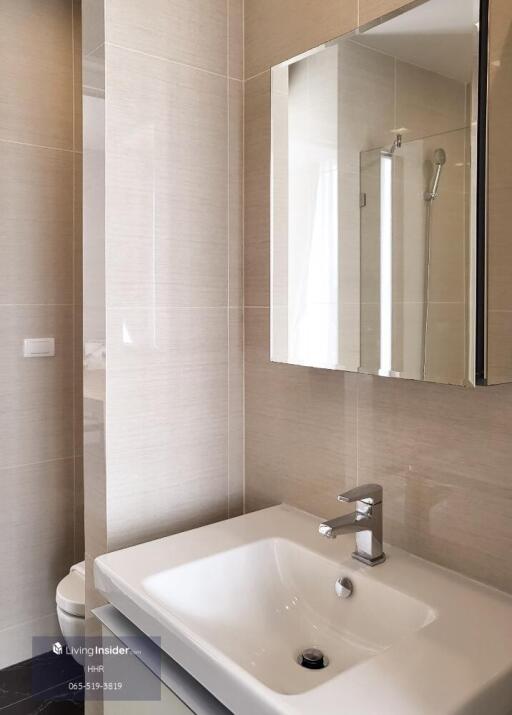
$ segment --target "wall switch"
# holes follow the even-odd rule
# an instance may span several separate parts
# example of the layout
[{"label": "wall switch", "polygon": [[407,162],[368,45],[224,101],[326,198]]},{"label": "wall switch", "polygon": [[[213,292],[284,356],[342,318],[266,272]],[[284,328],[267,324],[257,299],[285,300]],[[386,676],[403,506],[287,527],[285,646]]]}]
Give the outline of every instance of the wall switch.
[{"label": "wall switch", "polygon": [[51,357],[55,356],[55,338],[38,338],[36,339],[25,339],[24,342],[23,355],[28,358],[37,357]]}]

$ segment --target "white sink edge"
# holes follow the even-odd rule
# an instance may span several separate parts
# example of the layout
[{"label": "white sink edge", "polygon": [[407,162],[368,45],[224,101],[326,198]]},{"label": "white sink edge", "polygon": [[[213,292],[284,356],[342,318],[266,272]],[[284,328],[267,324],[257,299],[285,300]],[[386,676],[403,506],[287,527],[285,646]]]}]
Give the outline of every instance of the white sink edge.
[{"label": "white sink edge", "polygon": [[[239,679],[243,680],[248,692],[252,692],[259,700],[259,706],[254,715],[264,715],[261,707],[265,702],[265,713],[299,713],[303,710],[296,707],[296,701],[303,696],[283,695],[270,689],[220,651],[199,637],[178,618],[170,614],[153,601],[147,594],[143,597],[117,572],[109,566],[109,562],[116,553],[124,553],[127,549],[121,552],[115,552],[96,559],[94,569],[98,589],[126,616],[147,633],[147,631],[137,619],[134,609],[138,609],[163,628],[172,627],[172,634],[177,646],[184,643],[192,646],[192,650],[202,658],[214,664],[217,678],[225,669],[238,674]],[[483,595],[492,594],[511,605],[512,597],[503,592],[428,561],[421,557],[410,554],[394,547],[387,547],[391,556],[399,556],[400,560],[411,564],[416,563],[419,568],[424,568],[433,573],[441,574],[460,587],[471,584],[474,589]],[[211,679],[207,673],[201,677],[195,673],[197,662],[190,663],[188,658],[181,653],[165,651],[179,662],[222,700],[229,707],[233,707],[233,703],[227,702],[215,689],[215,683],[203,682]],[[285,513],[301,515],[309,520],[320,521],[316,516],[286,505],[282,505],[251,514],[273,513],[282,515]],[[209,527],[202,527],[175,536],[182,537],[224,524],[246,519],[248,517],[242,516],[227,522],[220,522]],[[500,673],[495,674],[497,679],[512,672],[512,663],[507,663]],[[346,678],[349,670],[331,679],[330,685]],[[418,601],[418,595],[407,589],[402,591]],[[177,537],[173,536],[149,543],[161,543]],[[308,692],[308,696],[313,695],[317,689],[325,689],[325,684]],[[374,578],[381,567],[377,567],[368,574]],[[461,713],[467,710],[446,710],[446,713]],[[496,711],[496,715],[508,714],[508,710]],[[244,715],[250,715],[250,711],[244,705]],[[249,538],[242,543],[248,543],[259,540]],[[327,558],[338,563],[340,559],[327,556]],[[212,553],[221,553],[224,549],[220,547]],[[343,560],[345,559],[348,549],[343,549]],[[351,537],[346,537],[347,542],[351,545]],[[110,588],[105,580],[106,576],[110,582]],[[132,605],[126,605],[125,600],[130,601]],[[471,710],[467,709],[468,714],[474,715]],[[362,567],[363,574],[368,567]],[[267,534],[264,538],[269,538],[272,534]],[[438,616],[440,611],[433,609]],[[434,715],[442,715],[439,711]],[[468,696],[470,701],[475,698]],[[136,550],[141,547],[131,547]],[[122,593],[125,598],[119,598]],[[423,712],[431,714],[429,710]],[[512,703],[512,690],[510,695]],[[357,669],[363,666],[356,666]],[[459,702],[463,703],[464,698]]]}]

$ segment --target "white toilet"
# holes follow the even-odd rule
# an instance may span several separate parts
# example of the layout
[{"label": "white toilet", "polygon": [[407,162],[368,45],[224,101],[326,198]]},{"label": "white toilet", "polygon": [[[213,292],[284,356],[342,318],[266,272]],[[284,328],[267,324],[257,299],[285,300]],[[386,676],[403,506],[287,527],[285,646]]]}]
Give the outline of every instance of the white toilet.
[{"label": "white toilet", "polygon": [[[68,645],[74,649],[84,644],[85,628],[85,561],[71,567],[70,573],[59,582],[56,591],[56,599],[58,620],[62,634]],[[78,663],[84,664],[83,654],[73,652],[73,656]]]}]

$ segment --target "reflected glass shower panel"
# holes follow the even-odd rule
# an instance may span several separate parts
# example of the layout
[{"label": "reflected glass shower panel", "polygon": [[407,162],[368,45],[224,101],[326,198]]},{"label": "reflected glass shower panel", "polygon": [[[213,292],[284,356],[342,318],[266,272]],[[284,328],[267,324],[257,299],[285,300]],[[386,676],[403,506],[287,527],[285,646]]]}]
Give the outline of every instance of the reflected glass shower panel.
[{"label": "reflected glass shower panel", "polygon": [[375,374],[459,384],[464,382],[466,359],[465,322],[467,275],[468,200],[467,171],[467,131],[463,129],[404,143],[393,153],[382,148],[362,153],[360,157],[361,203],[361,371]]}]

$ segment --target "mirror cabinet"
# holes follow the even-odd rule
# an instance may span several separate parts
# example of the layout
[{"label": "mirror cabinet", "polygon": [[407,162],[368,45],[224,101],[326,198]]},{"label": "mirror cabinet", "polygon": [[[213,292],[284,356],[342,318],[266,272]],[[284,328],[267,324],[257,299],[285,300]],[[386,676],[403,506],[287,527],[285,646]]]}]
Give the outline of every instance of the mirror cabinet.
[{"label": "mirror cabinet", "polygon": [[[457,385],[491,384],[512,379],[512,355],[507,354],[499,330],[507,334],[504,342],[512,348],[512,324],[491,310],[488,261],[489,207],[492,203],[488,153],[492,147],[488,116],[489,92],[498,98],[512,78],[509,63],[494,64],[489,44],[487,2],[471,0],[427,0],[272,68],[271,273],[271,359],[277,362]],[[492,329],[501,358],[489,361]],[[502,107],[499,121],[506,124]]]}]

